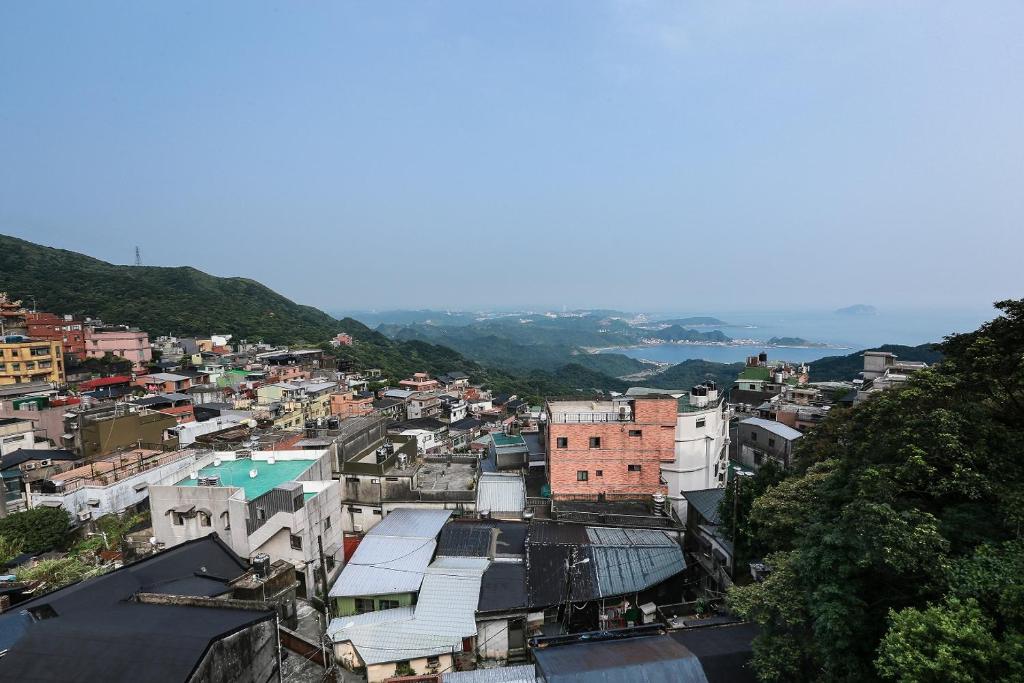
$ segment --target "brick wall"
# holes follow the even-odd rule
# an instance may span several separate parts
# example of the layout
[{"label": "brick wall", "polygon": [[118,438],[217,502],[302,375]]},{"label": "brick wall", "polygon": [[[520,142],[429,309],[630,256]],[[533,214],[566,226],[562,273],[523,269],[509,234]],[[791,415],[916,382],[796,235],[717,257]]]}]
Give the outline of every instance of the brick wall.
[{"label": "brick wall", "polygon": [[[550,423],[548,430],[549,478],[553,498],[570,495],[623,494],[649,495],[658,492],[666,492],[666,487],[660,484],[660,462],[674,460],[675,429],[677,410],[676,401],[667,399],[636,399],[634,403],[634,421],[572,424]],[[600,437],[600,446],[594,449],[590,446],[591,437]],[[567,448],[558,448],[558,438],[567,438]],[[579,481],[578,472],[587,472],[587,481]],[[630,471],[629,465],[639,465],[639,471]]]}]

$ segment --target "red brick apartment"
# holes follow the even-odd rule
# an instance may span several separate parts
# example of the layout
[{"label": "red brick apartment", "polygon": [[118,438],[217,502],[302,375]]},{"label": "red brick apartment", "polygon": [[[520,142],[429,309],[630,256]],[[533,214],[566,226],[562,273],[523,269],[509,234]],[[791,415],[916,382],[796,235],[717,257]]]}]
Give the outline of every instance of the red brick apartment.
[{"label": "red brick apartment", "polygon": [[602,495],[643,497],[667,490],[661,482],[660,463],[674,461],[675,432],[677,416],[677,400],[668,396],[649,396],[645,397],[623,397],[605,401],[550,401],[546,404],[548,479],[553,499],[596,498]]}]

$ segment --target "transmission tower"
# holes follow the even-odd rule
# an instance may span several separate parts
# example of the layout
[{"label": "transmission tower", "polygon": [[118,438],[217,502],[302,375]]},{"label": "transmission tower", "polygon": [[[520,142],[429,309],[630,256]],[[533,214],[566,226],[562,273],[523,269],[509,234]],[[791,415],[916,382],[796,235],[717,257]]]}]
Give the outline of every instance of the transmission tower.
[{"label": "transmission tower", "polygon": [[141,251],[139,246],[135,246],[135,266],[141,266],[142,264]]}]

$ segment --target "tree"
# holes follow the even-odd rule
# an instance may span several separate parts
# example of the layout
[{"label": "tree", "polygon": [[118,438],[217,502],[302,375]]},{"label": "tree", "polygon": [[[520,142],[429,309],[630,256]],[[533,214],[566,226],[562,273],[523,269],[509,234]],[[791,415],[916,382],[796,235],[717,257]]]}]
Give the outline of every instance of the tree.
[{"label": "tree", "polygon": [[8,515],[0,520],[0,537],[22,544],[23,552],[38,554],[62,546],[66,540],[70,523],[69,514],[62,508],[39,507]]},{"label": "tree", "polygon": [[917,374],[904,387],[883,392],[849,410],[837,410],[799,441],[792,470],[784,480],[768,487],[751,502],[746,524],[740,521],[751,548],[766,554],[772,572],[763,583],[732,589],[729,598],[734,610],[763,626],[755,645],[755,668],[764,680],[938,680],[942,677],[910,655],[917,650],[946,658],[936,671],[959,665],[983,678],[1021,675],[1011,664],[1024,650],[1020,620],[1024,610],[1024,588],[1006,576],[1021,576],[1020,551],[1024,489],[1024,406],[1024,302],[999,302],[1005,314],[969,334],[949,337],[941,348],[945,361]]}]

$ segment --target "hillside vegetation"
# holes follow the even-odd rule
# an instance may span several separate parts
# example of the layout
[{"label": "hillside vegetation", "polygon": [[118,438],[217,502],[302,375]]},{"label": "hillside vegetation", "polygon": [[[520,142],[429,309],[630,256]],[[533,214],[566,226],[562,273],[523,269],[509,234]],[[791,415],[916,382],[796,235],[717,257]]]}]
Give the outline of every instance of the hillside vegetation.
[{"label": "hillside vegetation", "polygon": [[1005,314],[974,332],[950,337],[939,347],[945,358],[939,365],[915,374],[904,387],[882,392],[851,409],[833,409],[824,422],[801,439],[795,453],[795,468],[785,476],[762,469],[745,490],[761,491],[753,500],[730,501],[731,487],[721,508],[724,529],[738,528],[736,547],[741,557],[764,559],[771,572],[764,581],[732,589],[728,597],[733,609],[762,627],[755,644],[754,667],[763,681],[1024,681],[1024,329],[1024,300],[996,304]]},{"label": "hillside vegetation", "polygon": [[204,335],[218,332],[234,334],[236,338],[261,339],[271,342],[319,342],[336,334],[341,327],[336,319],[315,308],[297,304],[252,279],[216,277],[190,267],[125,266],[112,264],[75,252],[43,246],[0,234],[0,287],[16,299],[34,297],[38,309],[61,314],[97,317],[109,324],[131,324],[151,334]]},{"label": "hillside vegetation", "polygon": [[811,381],[839,381],[856,379],[863,368],[863,358],[862,354],[866,351],[886,351],[896,354],[899,360],[908,361],[919,361],[931,364],[941,361],[944,353],[933,344],[924,344],[917,346],[908,346],[887,344],[874,348],[857,351],[847,355],[826,357],[810,362],[810,369]]}]

